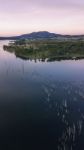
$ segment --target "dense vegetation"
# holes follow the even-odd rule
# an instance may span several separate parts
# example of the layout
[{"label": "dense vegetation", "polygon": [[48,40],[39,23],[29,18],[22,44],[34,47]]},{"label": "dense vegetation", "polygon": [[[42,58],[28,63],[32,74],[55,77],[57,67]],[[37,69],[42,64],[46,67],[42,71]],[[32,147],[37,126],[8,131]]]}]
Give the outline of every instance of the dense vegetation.
[{"label": "dense vegetation", "polygon": [[18,40],[13,43],[11,43],[7,46],[4,45],[4,50],[11,51],[9,52],[13,52],[17,55],[15,56],[21,57],[25,59],[41,59],[45,60],[47,57],[49,60],[58,59],[71,59],[84,58],[84,41],[64,41],[48,40],[35,40],[31,41],[27,40],[22,39],[24,40]]}]

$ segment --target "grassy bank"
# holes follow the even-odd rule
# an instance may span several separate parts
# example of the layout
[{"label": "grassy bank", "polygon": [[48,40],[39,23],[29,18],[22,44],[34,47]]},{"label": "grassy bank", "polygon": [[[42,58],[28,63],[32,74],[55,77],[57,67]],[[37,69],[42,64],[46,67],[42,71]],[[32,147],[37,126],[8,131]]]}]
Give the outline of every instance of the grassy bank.
[{"label": "grassy bank", "polygon": [[19,41],[15,41],[14,43],[10,43],[8,46],[4,45],[4,50],[8,50],[7,51],[15,53],[16,56],[19,57],[23,58],[24,59],[39,59],[46,60],[44,59],[48,58],[48,60],[67,59],[77,59],[84,58],[84,41],[63,41],[63,42],[52,40],[41,40],[31,41],[25,40],[21,40]]}]

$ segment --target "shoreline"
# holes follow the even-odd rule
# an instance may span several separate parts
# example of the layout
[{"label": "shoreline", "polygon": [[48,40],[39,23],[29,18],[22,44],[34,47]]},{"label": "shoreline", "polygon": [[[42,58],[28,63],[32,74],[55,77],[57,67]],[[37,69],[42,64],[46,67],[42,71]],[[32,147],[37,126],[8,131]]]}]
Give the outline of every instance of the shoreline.
[{"label": "shoreline", "polygon": [[37,60],[35,59],[41,59],[39,60],[45,61],[47,59],[48,61],[52,61],[59,60],[57,61],[64,60],[73,60],[84,59],[84,42],[80,41],[78,42],[77,40],[74,44],[73,40],[72,42],[63,42],[47,41],[48,42],[44,41],[39,41],[27,43],[28,44],[22,43],[26,41],[17,41],[14,43],[9,43],[9,45],[4,45],[3,48],[4,50],[15,54],[17,58],[18,57],[26,60],[29,59],[33,60],[33,59]]}]

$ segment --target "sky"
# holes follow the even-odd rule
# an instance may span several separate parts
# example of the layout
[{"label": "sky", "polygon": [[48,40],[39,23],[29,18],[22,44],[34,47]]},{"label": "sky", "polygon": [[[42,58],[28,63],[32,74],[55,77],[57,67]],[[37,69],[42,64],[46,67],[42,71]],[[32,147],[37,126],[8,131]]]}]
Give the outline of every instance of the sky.
[{"label": "sky", "polygon": [[45,31],[54,32],[58,34],[84,34],[84,0],[0,0],[0,36],[4,36],[17,35],[34,32],[39,31]]}]

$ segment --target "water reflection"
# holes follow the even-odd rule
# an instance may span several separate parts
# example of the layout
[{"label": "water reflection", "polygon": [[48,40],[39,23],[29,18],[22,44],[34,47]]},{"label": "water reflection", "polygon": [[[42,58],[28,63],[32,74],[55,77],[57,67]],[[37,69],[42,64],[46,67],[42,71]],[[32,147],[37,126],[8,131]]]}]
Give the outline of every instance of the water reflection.
[{"label": "water reflection", "polygon": [[38,59],[36,64],[33,60],[28,60],[26,61],[18,58],[13,54],[3,51],[3,47],[4,41],[0,43],[0,123],[0,148],[3,149],[33,149],[71,150],[83,150],[84,144],[84,60],[77,60],[79,61],[72,60],[57,62],[59,61],[51,62],[47,62],[38,61]]},{"label": "water reflection", "polygon": [[[78,83],[80,82],[61,82],[57,82],[55,83],[50,85],[50,87],[44,86],[43,88],[46,96],[45,97],[45,102],[44,102],[46,106],[46,110],[45,110],[47,115],[50,115],[46,117],[50,117],[48,118],[52,117],[53,119],[53,121],[55,125],[53,133],[53,135],[56,130],[56,134],[55,136],[57,145],[58,145],[57,149],[59,150],[63,149],[64,150],[70,149],[71,150],[77,148],[77,147],[75,146],[80,145],[79,139],[81,140],[83,139],[81,139],[84,128],[84,113],[83,106],[82,106],[84,103],[84,87],[82,90],[82,86],[84,86],[84,82]],[[56,118],[53,118],[54,117]]]}]

